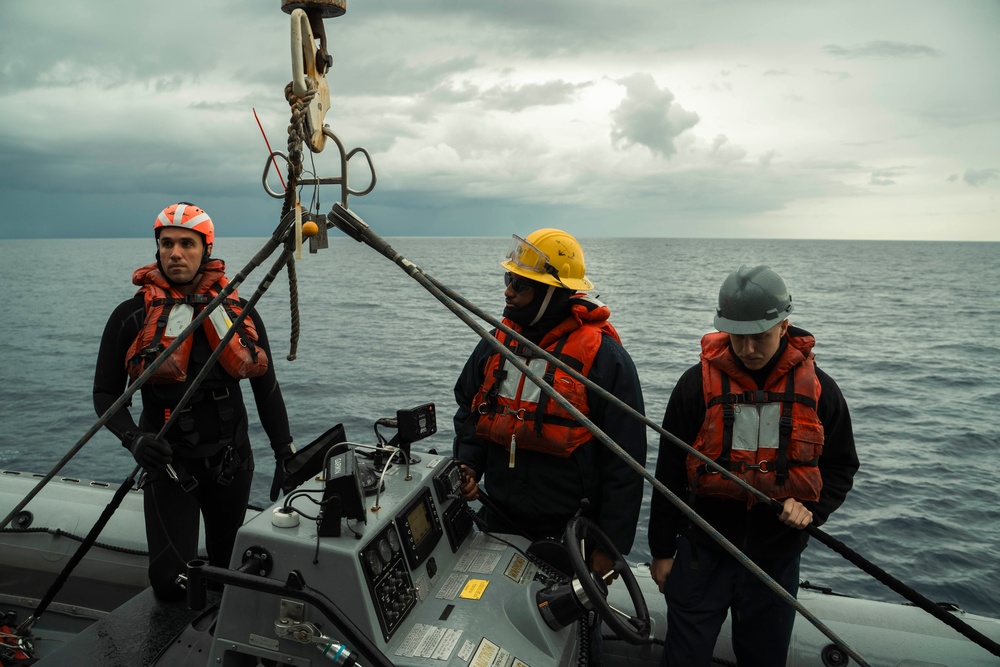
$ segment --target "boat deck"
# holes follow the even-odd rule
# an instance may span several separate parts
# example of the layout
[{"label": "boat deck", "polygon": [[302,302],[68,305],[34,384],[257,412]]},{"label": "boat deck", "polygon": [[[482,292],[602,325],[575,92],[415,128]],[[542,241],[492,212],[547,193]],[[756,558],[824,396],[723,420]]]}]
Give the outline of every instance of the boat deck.
[{"label": "boat deck", "polygon": [[200,644],[203,639],[206,647],[211,639],[209,631],[217,612],[219,595],[210,596],[207,611],[191,611],[184,602],[166,603],[156,600],[151,589],[146,589],[110,614],[94,622],[76,636],[58,636],[44,625],[36,630],[35,646],[42,658],[35,664],[39,667],[61,667],[72,664],[87,665],[104,665],[108,667],[134,667],[138,665],[167,664],[181,666],[206,664],[207,650]]}]

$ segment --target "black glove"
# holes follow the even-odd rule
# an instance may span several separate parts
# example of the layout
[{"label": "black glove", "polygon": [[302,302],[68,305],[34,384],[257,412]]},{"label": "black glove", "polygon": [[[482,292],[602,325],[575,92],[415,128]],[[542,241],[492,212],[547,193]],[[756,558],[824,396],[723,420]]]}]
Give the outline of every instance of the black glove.
[{"label": "black glove", "polygon": [[137,463],[147,470],[162,469],[172,461],[172,447],[165,441],[157,438],[154,434],[146,432],[136,432],[131,435],[131,439],[126,441],[126,446],[130,451]]},{"label": "black glove", "polygon": [[278,497],[284,482],[285,472],[284,462],[296,451],[293,443],[290,443],[275,452],[275,469],[270,494],[270,499],[273,503]]}]

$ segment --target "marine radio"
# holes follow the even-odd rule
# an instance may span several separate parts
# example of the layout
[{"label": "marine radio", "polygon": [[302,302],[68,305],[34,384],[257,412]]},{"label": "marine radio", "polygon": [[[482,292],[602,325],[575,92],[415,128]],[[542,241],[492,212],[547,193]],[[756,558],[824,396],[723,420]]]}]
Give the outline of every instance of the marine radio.
[{"label": "marine radio", "polygon": [[364,495],[359,469],[354,450],[348,450],[340,454],[333,456],[326,462],[325,479],[318,535],[322,537],[340,537],[343,518],[367,522],[367,515],[364,508]]},{"label": "marine radio", "polygon": [[398,410],[396,419],[398,431],[397,436],[401,444],[409,444],[427,437],[436,433],[436,415],[434,403],[427,403],[408,409]]}]

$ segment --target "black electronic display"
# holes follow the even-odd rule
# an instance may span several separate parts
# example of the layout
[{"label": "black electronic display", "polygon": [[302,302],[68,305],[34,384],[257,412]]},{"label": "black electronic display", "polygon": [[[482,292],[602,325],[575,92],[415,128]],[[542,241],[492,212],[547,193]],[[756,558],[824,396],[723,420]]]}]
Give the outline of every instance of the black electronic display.
[{"label": "black electronic display", "polygon": [[411,511],[407,516],[407,525],[409,526],[415,548],[419,549],[425,538],[431,533],[431,524],[427,512],[426,505],[420,504]]},{"label": "black electronic display", "polygon": [[428,557],[440,539],[443,533],[436,509],[429,489],[424,489],[423,493],[411,502],[396,518],[396,523],[402,538],[402,544],[411,569],[416,568]]}]

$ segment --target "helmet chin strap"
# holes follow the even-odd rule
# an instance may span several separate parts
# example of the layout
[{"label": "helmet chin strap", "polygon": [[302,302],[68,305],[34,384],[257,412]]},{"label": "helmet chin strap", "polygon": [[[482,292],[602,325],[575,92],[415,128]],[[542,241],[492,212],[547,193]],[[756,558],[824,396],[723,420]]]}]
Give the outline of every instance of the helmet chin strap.
[{"label": "helmet chin strap", "polygon": [[541,304],[535,317],[529,324],[528,326],[534,326],[542,317],[547,309],[547,308],[556,289],[555,286],[550,285]]}]

